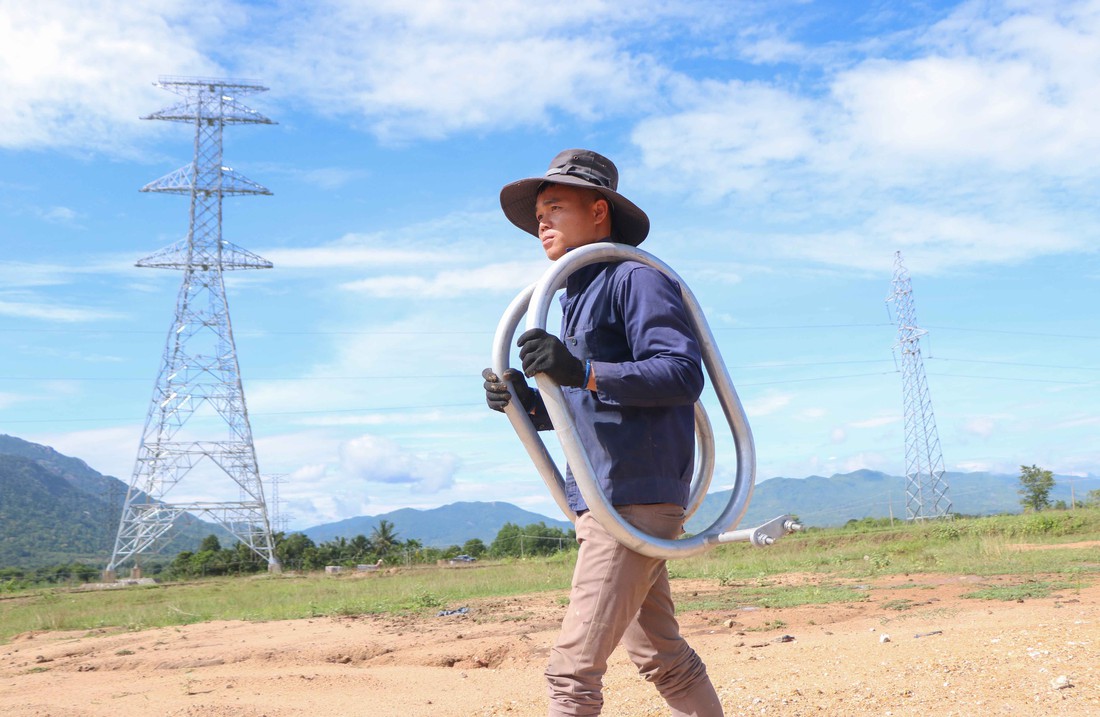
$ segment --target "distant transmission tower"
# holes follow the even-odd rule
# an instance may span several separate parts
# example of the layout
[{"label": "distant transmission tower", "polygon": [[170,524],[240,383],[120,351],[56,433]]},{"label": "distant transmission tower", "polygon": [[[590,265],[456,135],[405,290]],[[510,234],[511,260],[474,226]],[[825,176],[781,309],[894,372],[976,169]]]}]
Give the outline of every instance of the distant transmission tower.
[{"label": "distant transmission tower", "polygon": [[[214,520],[266,561],[270,572],[280,571],[249,422],[223,280],[225,270],[272,268],[272,263],[221,238],[223,196],[271,194],[269,190],[223,165],[223,129],[228,124],[275,124],[237,99],[268,90],[255,81],[176,77],[163,77],[155,84],[184,98],[179,103],[142,119],[185,122],[194,126],[194,162],[143,187],[141,191],[188,195],[191,201],[188,237],[137,262],[138,267],[182,270],[183,276],[174,319],[168,337],[107,573],[112,576],[122,563],[152,548],[184,512]],[[209,495],[225,495],[229,477],[239,489],[234,500],[205,500]],[[167,495],[186,481],[189,493],[180,500],[170,503]]]},{"label": "distant transmission tower", "polygon": [[944,478],[945,468],[920,348],[920,337],[926,334],[917,324],[910,277],[902,261],[901,251],[895,252],[895,268],[892,282],[893,292],[886,298],[887,304],[894,302],[898,329],[898,339],[895,349],[900,350],[905,412],[904,419],[906,461],[907,519],[918,520],[943,517],[951,513],[951,503],[947,496],[948,487]]}]

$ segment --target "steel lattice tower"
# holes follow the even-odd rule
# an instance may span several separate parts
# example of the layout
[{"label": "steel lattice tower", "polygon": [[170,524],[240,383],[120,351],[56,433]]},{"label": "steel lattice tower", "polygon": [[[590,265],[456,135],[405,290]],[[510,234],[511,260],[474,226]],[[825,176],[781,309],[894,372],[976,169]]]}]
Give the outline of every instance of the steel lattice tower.
[{"label": "steel lattice tower", "polygon": [[902,262],[901,251],[895,252],[895,268],[892,282],[893,292],[886,298],[887,304],[894,302],[898,329],[898,340],[894,348],[900,351],[905,412],[904,419],[906,461],[907,519],[918,520],[948,516],[951,510],[951,503],[947,495],[948,487],[944,478],[945,468],[920,347],[920,337],[928,333],[918,327],[909,273]]},{"label": "steel lattice tower", "polygon": [[[269,190],[224,166],[222,138],[225,125],[275,123],[236,99],[268,90],[254,81],[161,76],[156,85],[183,97],[181,102],[142,119],[184,122],[194,126],[194,162],[143,187],[141,191],[186,195],[191,199],[188,237],[137,262],[138,267],[182,270],[183,278],[143,434],[107,572],[112,575],[122,563],[152,548],[184,512],[214,520],[268,562],[269,571],[279,571],[244,395],[223,279],[225,270],[272,268],[271,262],[222,239],[222,207],[224,196],[271,194]],[[198,500],[170,502],[167,495],[185,480],[202,495],[213,486],[228,486],[235,500]],[[233,491],[226,477],[234,482],[240,491]]]}]

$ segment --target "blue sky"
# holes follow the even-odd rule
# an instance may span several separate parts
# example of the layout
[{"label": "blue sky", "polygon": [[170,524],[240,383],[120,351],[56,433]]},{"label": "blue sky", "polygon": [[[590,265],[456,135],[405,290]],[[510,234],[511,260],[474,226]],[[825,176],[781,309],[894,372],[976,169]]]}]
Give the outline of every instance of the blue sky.
[{"label": "blue sky", "polygon": [[[932,399],[947,469],[1010,472],[1032,462],[1062,474],[1100,474],[1100,323],[1095,316],[1100,278],[1098,195],[1100,188],[1100,2],[448,2],[221,2],[204,7],[178,2],[0,2],[0,431],[46,444],[128,481],[173,311],[180,273],[132,266],[187,232],[187,199],[137,190],[191,160],[192,135],[186,125],[138,119],[175,102],[153,83],[162,75],[250,78],[272,88],[246,101],[279,124],[227,129],[225,162],[275,195],[226,199],[224,237],[274,262],[274,270],[230,273],[226,283],[261,471],[280,476],[282,510],[291,529],[404,507],[428,508],[460,500],[503,500],[555,517],[557,511],[504,418],[485,409],[479,371],[489,363],[492,334],[504,308],[547,265],[538,243],[510,225],[499,210],[498,189],[510,180],[542,174],[551,156],[567,146],[597,149],[619,163],[622,191],[649,213],[654,229],[643,247],[676,268],[702,302],[755,431],[759,479],[872,469],[904,473],[902,383],[891,353],[896,334],[886,310],[894,253],[900,249],[912,278]],[[236,496],[232,487],[197,479],[178,486],[180,500]],[[734,457],[720,441],[716,487],[728,487]]]}]

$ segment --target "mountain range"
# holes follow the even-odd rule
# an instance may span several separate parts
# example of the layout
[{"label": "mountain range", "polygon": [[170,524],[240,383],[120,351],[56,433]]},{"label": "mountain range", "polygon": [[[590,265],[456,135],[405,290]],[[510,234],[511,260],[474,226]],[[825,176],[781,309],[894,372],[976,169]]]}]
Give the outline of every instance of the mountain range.
[{"label": "mountain range", "polygon": [[[127,485],[116,478],[100,474],[78,458],[66,456],[51,448],[0,434],[0,567],[35,567],[71,562],[105,563],[110,556]],[[868,517],[906,517],[906,478],[865,469],[849,473],[801,478],[774,478],[758,482],[740,527],[751,527],[788,512],[797,516],[807,526],[829,527]],[[399,540],[416,539],[426,546],[460,545],[475,537],[489,544],[506,522],[523,526],[540,522],[566,530],[572,526],[560,516],[552,518],[503,502],[459,502],[424,511],[408,508],[372,516],[361,516],[299,530],[317,543],[369,534],[383,519],[392,523]],[[954,513],[972,515],[1020,512],[1018,476],[978,472],[954,473],[945,474]],[[169,557],[183,550],[194,550],[203,538],[214,533],[226,545],[234,540],[218,526],[187,515],[180,520],[173,537],[159,551]],[[1050,501],[1079,502],[1092,490],[1100,489],[1100,476],[1077,477],[1057,476]],[[729,498],[730,490],[717,490],[709,494],[687,525],[688,532],[699,532],[720,515]]]}]

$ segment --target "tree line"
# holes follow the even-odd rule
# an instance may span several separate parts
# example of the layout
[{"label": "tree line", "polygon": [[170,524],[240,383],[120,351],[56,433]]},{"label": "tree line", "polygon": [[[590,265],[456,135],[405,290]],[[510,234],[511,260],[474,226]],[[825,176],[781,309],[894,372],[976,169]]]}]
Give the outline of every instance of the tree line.
[{"label": "tree line", "polygon": [[[276,533],[274,537],[276,555],[285,570],[316,571],[331,565],[351,568],[365,564],[398,565],[429,564],[465,555],[478,559],[490,558],[499,559],[544,556],[575,548],[575,531],[548,526],[542,522],[522,526],[512,523],[505,523],[489,546],[477,538],[443,548],[425,546],[416,539],[401,539],[392,522],[382,519],[369,536],[358,535],[350,539],[342,537],[318,544],[302,533]],[[209,576],[262,573],[267,570],[267,563],[241,542],[224,548],[215,535],[204,538],[196,551],[183,551],[170,560],[149,559],[141,565],[143,575],[170,580]],[[81,562],[69,562],[52,566],[33,568],[0,568],[0,592],[21,589],[34,585],[95,581],[101,574],[101,568]],[[1053,472],[1034,465],[1021,465],[1019,479],[1020,504],[1026,512],[1072,508],[1061,500],[1052,503],[1050,495],[1055,483]],[[1100,506],[1100,490],[1092,490],[1075,502],[1083,506]]]},{"label": "tree line", "polygon": [[[479,538],[468,539],[464,544],[445,547],[429,547],[414,539],[401,539],[392,522],[382,519],[369,536],[360,535],[317,543],[301,532],[274,534],[275,553],[284,570],[317,571],[329,566],[352,568],[361,565],[401,565],[430,564],[464,555],[477,559],[491,558],[498,559],[544,556],[575,548],[575,532],[548,526],[541,522],[522,526],[507,522],[488,546]],[[268,563],[241,542],[224,548],[216,535],[210,535],[203,539],[196,550],[179,552],[172,560],[147,559],[141,566],[143,576],[169,580],[188,579],[199,577],[266,573]],[[77,582],[93,582],[101,577],[101,568],[81,563],[67,564],[34,569],[0,568],[0,592],[21,589],[35,585]]]}]

